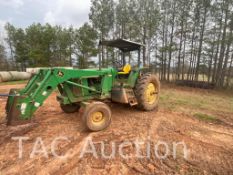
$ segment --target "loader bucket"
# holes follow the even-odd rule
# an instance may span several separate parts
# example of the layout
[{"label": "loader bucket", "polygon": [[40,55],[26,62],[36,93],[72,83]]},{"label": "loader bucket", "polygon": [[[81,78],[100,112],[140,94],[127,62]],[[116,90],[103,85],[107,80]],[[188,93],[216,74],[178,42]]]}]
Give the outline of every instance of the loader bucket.
[{"label": "loader bucket", "polygon": [[20,107],[19,103],[22,98],[23,100],[23,97],[19,95],[19,90],[17,89],[11,89],[9,93],[9,95],[5,109],[6,111],[6,119],[8,127],[10,125],[14,126],[16,125],[20,125],[28,123],[28,120],[22,120],[20,116],[21,114]]}]

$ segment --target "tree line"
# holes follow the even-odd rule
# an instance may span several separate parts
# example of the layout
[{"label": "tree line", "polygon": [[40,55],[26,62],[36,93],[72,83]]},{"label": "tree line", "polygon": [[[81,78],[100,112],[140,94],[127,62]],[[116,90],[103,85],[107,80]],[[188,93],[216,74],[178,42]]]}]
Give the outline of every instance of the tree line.
[{"label": "tree line", "polygon": [[[10,55],[8,59],[23,69],[29,66],[53,66],[76,65],[81,68],[97,65],[97,61],[91,61],[91,57],[96,57],[98,52],[98,40],[109,39],[123,38],[139,42],[145,45],[141,52],[144,65],[150,67],[152,71],[156,71],[159,75],[160,79],[166,81],[178,80],[203,81],[215,84],[220,87],[226,87],[233,86],[233,0],[130,0],[91,0],[91,6],[89,16],[89,22],[85,24],[78,29],[72,27],[68,28],[64,28],[57,26],[34,24],[25,29],[16,28],[8,23],[5,27],[8,34],[7,41],[10,51]],[[113,60],[118,58],[119,54],[115,50],[102,47],[99,52],[102,58],[102,66],[106,67],[112,65]],[[134,58],[133,55],[129,55],[129,62],[133,62]]]},{"label": "tree line", "polygon": [[[6,41],[9,47],[9,55],[7,61],[9,66],[5,66],[5,70],[10,67],[19,70],[24,70],[28,67],[40,67],[67,66],[71,66],[76,65],[80,68],[86,68],[90,65],[96,64],[88,58],[96,56],[97,52],[96,46],[97,44],[97,32],[87,23],[77,29],[73,28],[72,26],[68,28],[64,28],[60,26],[52,26],[49,24],[42,25],[38,23],[39,24],[33,24],[25,29],[15,27],[7,22],[5,28],[7,35]],[[3,53],[0,61],[4,62],[4,55],[6,58],[6,52],[1,52]],[[4,47],[1,45],[2,50],[4,51]],[[73,59],[76,57],[77,59]]]}]

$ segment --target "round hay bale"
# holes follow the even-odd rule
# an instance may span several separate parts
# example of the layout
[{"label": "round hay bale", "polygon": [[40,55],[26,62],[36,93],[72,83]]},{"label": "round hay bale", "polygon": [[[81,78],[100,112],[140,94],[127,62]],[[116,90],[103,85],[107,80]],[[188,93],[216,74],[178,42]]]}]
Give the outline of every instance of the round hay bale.
[{"label": "round hay bale", "polygon": [[39,73],[39,70],[43,68],[38,68],[40,67],[36,68],[28,68],[27,67],[26,72],[33,74],[35,74]]},{"label": "round hay bale", "polygon": [[11,71],[8,73],[10,73],[12,77],[12,81],[16,81],[21,79],[20,78],[19,72],[15,71]]},{"label": "round hay bale", "polygon": [[4,82],[12,81],[13,79],[12,75],[8,72],[0,72],[1,81]]},{"label": "round hay bale", "polygon": [[22,80],[26,80],[30,79],[31,75],[30,73],[24,72],[11,71],[10,74],[12,75],[13,79],[13,81]]},{"label": "round hay bale", "polygon": [[20,74],[20,80],[29,80],[30,79],[32,74],[27,72],[19,72]]}]

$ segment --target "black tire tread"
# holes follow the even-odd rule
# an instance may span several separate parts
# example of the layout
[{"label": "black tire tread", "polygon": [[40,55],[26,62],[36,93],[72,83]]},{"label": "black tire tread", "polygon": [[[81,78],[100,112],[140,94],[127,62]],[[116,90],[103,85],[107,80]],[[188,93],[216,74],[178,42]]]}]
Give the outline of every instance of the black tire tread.
[{"label": "black tire tread", "polygon": [[154,83],[158,86],[158,94],[159,96],[160,88],[160,83],[157,77],[154,75],[150,73],[145,73],[147,74],[143,74],[141,78],[138,79],[135,88],[135,95],[137,99],[138,103],[138,107],[143,110],[148,111],[154,110],[158,105],[158,103],[154,104],[155,105],[150,105],[146,103],[145,104],[144,95],[145,89],[149,83],[153,82]]},{"label": "black tire tread", "polygon": [[75,104],[63,105],[65,104],[60,104],[60,106],[63,112],[68,113],[73,113],[77,112],[80,108],[80,104],[79,104],[73,103]]},{"label": "black tire tread", "polygon": [[[111,111],[109,107],[105,103],[97,101],[98,102],[93,102],[88,105],[85,107],[84,107],[82,115],[82,119],[84,124],[88,130],[95,132],[100,131],[105,129],[110,125],[111,121]],[[99,109],[103,108],[102,109],[106,110],[109,115],[108,118],[109,116],[109,118],[106,123],[104,123],[101,127],[97,127],[97,128],[93,126],[91,126],[90,122],[89,124],[87,120],[90,114],[90,112],[94,111],[99,108]]]}]

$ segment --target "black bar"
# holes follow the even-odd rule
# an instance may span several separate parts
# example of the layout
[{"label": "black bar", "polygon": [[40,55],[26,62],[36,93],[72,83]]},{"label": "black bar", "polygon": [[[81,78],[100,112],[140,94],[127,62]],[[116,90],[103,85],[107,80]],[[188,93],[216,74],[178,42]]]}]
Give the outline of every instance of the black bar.
[{"label": "black bar", "polygon": [[140,53],[141,55],[141,50],[139,48],[138,53],[138,67],[140,67],[141,62]]},{"label": "black bar", "polygon": [[102,66],[101,67],[102,62],[102,58],[101,60],[102,55],[100,55],[101,52],[102,54],[101,49],[101,42],[100,42],[98,47],[98,51],[99,53],[98,52],[99,65],[99,70],[101,70],[101,68]]},{"label": "black bar", "polygon": [[0,97],[5,97],[14,96],[18,96],[16,95],[4,94],[0,94]]}]

